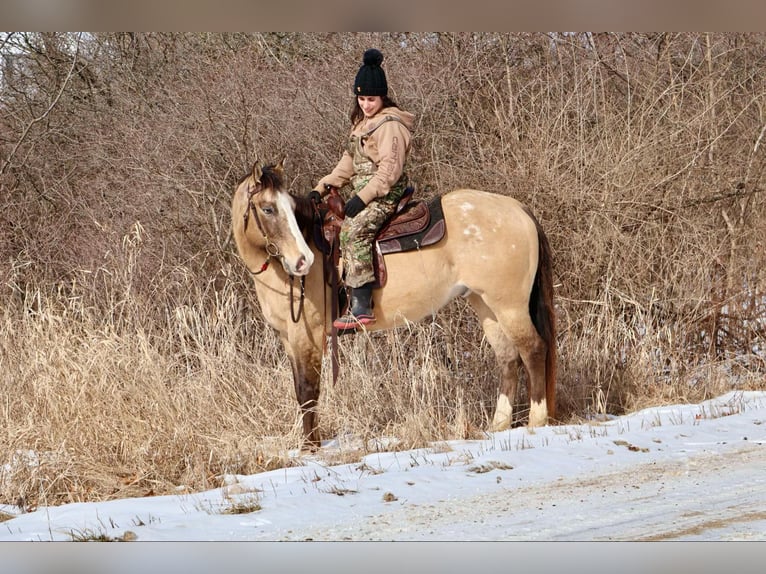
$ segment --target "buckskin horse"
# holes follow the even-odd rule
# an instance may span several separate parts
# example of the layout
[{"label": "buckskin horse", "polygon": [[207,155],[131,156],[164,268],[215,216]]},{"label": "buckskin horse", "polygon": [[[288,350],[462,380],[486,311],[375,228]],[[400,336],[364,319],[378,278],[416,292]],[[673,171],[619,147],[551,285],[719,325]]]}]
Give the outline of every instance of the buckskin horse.
[{"label": "buckskin horse", "polygon": [[[500,389],[490,431],[504,430],[511,426],[520,365],[525,368],[530,404],[528,426],[545,425],[555,414],[556,351],[551,256],[548,241],[536,218],[523,204],[511,197],[472,189],[458,189],[442,195],[440,203],[443,215],[444,236],[434,244],[409,251],[385,254],[386,286],[373,290],[373,301],[377,322],[366,327],[367,331],[389,329],[430,316],[456,297],[465,297],[478,316],[486,338],[495,354],[500,371]],[[232,227],[238,253],[250,271],[265,320],[277,331],[291,363],[296,395],[300,407],[306,448],[315,449],[321,446],[316,409],[319,400],[322,359],[332,327],[333,290],[327,287],[326,274],[316,260],[324,256],[313,233],[312,201],[289,193],[284,186],[284,159],[275,165],[264,165],[256,161],[251,172],[241,179],[232,198]]]}]

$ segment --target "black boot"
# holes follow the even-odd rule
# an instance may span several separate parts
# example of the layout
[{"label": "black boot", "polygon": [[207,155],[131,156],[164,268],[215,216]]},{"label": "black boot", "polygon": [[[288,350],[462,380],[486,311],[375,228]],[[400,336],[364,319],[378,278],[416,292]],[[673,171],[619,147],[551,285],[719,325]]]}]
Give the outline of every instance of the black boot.
[{"label": "black boot", "polygon": [[371,300],[372,296],[373,283],[368,283],[360,287],[352,288],[351,301],[350,309],[345,314],[334,321],[333,326],[340,330],[356,329],[358,326],[371,324],[375,322],[375,318],[373,313]]}]

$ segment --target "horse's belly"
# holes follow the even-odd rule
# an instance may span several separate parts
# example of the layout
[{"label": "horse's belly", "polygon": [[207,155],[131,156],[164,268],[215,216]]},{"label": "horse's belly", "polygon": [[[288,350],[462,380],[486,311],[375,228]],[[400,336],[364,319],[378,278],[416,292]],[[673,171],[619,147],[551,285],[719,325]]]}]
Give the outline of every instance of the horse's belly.
[{"label": "horse's belly", "polygon": [[457,280],[457,272],[450,257],[445,252],[442,245],[438,244],[418,251],[386,255],[388,281],[385,287],[375,293],[375,313],[378,323],[377,327],[382,329],[410,322],[415,322],[434,314],[456,296],[463,295],[468,290]]}]

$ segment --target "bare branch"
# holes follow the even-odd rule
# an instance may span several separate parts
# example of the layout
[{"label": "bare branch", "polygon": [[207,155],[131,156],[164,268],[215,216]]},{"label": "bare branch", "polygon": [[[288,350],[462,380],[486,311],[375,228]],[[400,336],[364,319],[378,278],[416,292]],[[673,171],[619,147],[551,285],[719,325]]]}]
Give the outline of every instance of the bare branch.
[{"label": "bare branch", "polygon": [[0,168],[0,176],[2,176],[11,163],[18,150],[26,139],[32,127],[46,118],[52,111],[56,107],[68,84],[73,75],[74,70],[78,59],[80,43],[80,33],[78,33],[76,50],[70,67],[66,76],[64,79],[58,92],[44,113],[30,121],[24,130],[21,136],[14,146],[5,161]]}]

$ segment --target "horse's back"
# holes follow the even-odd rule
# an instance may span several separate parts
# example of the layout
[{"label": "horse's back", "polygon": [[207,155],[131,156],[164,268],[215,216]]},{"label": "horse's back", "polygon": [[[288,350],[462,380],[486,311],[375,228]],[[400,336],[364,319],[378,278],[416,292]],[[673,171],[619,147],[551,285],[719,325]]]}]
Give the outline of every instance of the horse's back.
[{"label": "horse's back", "polygon": [[447,219],[452,222],[452,226],[461,225],[468,236],[473,235],[481,231],[486,231],[489,235],[474,238],[483,240],[490,239],[492,235],[507,230],[528,235],[536,241],[536,227],[524,205],[513,197],[480,190],[466,188],[452,191],[442,196],[442,205]]}]

